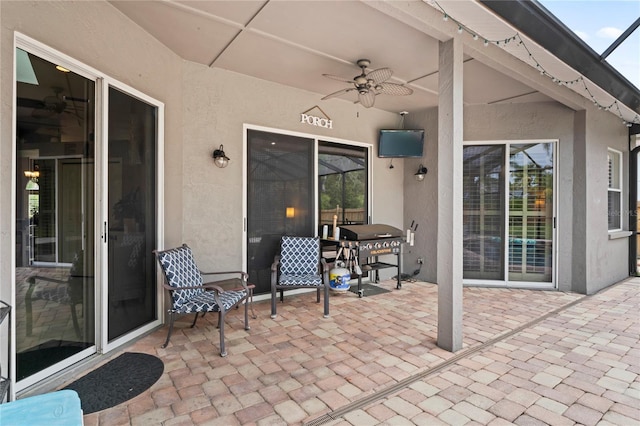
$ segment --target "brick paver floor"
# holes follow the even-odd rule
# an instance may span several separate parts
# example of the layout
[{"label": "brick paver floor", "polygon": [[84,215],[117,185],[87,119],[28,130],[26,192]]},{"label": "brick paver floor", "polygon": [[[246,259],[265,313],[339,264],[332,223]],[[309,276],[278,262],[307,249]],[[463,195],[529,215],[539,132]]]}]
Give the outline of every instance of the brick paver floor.
[{"label": "brick paver floor", "polygon": [[155,354],[165,362],[165,373],[149,390],[119,406],[84,416],[85,425],[306,425],[505,424],[536,425],[640,425],[640,279],[632,278],[591,296],[552,291],[488,288],[464,288],[463,349],[454,354],[436,346],[437,324],[437,286],[422,282],[408,282],[398,291],[392,281],[379,283],[391,292],[359,299],[354,293],[331,294],[331,318],[323,319],[321,304],[315,304],[315,293],[290,296],[279,306],[277,319],[270,319],[269,300],[254,303],[258,319],[251,319],[251,330],[244,331],[241,312],[228,314],[226,330],[228,357],[220,358],[214,314],[203,318],[194,329],[189,328],[191,317],[178,322],[169,347],[161,349],[167,328],[157,330],[123,350]]}]

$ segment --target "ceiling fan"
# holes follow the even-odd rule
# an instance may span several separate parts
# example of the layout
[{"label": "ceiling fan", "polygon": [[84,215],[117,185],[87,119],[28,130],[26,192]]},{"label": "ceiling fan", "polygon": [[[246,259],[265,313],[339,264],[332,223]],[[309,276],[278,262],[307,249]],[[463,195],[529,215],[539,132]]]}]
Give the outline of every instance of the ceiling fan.
[{"label": "ceiling fan", "polygon": [[[29,108],[33,108],[31,115],[35,118],[48,118],[57,116],[63,113],[69,113],[75,116],[78,116],[78,106],[76,102],[87,103],[88,99],[79,98],[63,95],[62,94],[64,90],[60,87],[55,86],[50,88],[54,94],[46,96],[41,100],[26,98],[18,98],[18,106]],[[70,108],[67,100],[72,103]]]},{"label": "ceiling fan", "polygon": [[358,94],[358,100],[364,107],[369,108],[374,106],[376,96],[380,94],[403,96],[412,94],[414,90],[399,84],[387,82],[394,72],[389,68],[380,68],[372,71],[367,74],[366,69],[370,64],[370,60],[366,59],[359,59],[356,64],[361,68],[361,74],[356,76],[352,80],[329,74],[323,74],[323,76],[336,80],[352,84],[353,87],[343,89],[325,96],[322,100],[333,98],[356,90]]}]

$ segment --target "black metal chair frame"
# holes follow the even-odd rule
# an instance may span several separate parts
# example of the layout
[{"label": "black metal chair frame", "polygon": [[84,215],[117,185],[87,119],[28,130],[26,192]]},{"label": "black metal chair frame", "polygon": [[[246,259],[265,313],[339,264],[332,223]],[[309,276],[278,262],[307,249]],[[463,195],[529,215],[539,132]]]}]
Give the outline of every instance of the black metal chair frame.
[{"label": "black metal chair frame", "polygon": [[[203,290],[209,292],[214,297],[216,307],[210,306],[211,309],[197,310],[185,314],[194,313],[195,315],[191,328],[195,327],[198,317],[200,313],[214,312],[218,312],[218,321],[217,328],[219,329],[220,341],[220,355],[224,357],[227,353],[225,345],[224,334],[224,323],[225,317],[228,311],[237,307],[244,302],[244,316],[245,330],[249,330],[248,313],[248,302],[250,293],[247,284],[248,274],[242,271],[233,271],[205,272],[198,270],[202,277],[212,275],[238,275],[238,278],[234,278],[204,283],[201,285],[175,287],[169,284],[170,281],[165,270],[160,262],[159,255],[175,250],[186,248],[188,249],[188,245],[184,244],[176,248],[159,251],[159,250],[152,251],[156,256],[164,277],[163,287],[168,291],[172,302],[172,307],[168,310],[169,318],[169,328],[166,340],[161,347],[166,348],[169,343],[172,334],[175,318],[175,316],[183,313],[177,311],[173,302],[174,298],[173,295],[175,291],[190,290]],[[233,302],[229,303],[226,296],[239,291],[226,291],[217,284],[228,283],[231,282],[237,283],[231,287],[243,288],[244,295]]]}]

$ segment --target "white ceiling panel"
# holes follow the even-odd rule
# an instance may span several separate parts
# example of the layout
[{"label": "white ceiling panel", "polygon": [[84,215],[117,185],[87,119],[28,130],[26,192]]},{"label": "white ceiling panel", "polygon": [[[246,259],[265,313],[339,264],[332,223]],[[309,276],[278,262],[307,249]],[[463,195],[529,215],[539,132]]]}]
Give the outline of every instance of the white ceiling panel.
[{"label": "white ceiling panel", "polygon": [[236,27],[215,21],[210,17],[164,2],[132,1],[114,1],[112,4],[161,42],[184,59],[203,64],[209,65],[239,31]]},{"label": "white ceiling panel", "polygon": [[[393,2],[383,4],[352,0],[302,1],[287,0],[243,1],[199,1],[195,0],[133,1],[111,1],[111,3],[140,26],[184,59],[317,93],[319,102],[323,96],[351,86],[347,83],[326,78],[322,74],[330,74],[350,80],[361,73],[355,62],[359,59],[369,59],[371,64],[367,71],[387,67],[394,71],[389,82],[406,85],[415,91],[409,96],[377,95],[375,108],[396,112],[405,110],[409,112],[437,105],[438,79],[438,42],[421,31],[419,25],[408,25],[382,12],[401,4]],[[465,54],[464,100],[468,104],[519,102],[525,100],[545,101],[550,99],[511,77],[482,64],[478,58],[470,60]],[[438,3],[451,14],[484,36],[497,39],[513,35],[513,29],[476,1],[443,1]],[[410,0],[412,10],[431,16],[438,6]],[[346,95],[321,102],[353,102],[358,97],[354,91]],[[540,52],[541,57],[554,61],[553,56]],[[559,71],[562,65],[548,65]]]},{"label": "white ceiling panel", "polygon": [[209,15],[217,17],[221,21],[229,21],[244,26],[251,20],[268,1],[262,1],[244,0],[240,1],[236,0],[226,1],[222,0],[208,1],[197,0],[195,1],[176,1],[176,6],[182,6],[196,10]]}]

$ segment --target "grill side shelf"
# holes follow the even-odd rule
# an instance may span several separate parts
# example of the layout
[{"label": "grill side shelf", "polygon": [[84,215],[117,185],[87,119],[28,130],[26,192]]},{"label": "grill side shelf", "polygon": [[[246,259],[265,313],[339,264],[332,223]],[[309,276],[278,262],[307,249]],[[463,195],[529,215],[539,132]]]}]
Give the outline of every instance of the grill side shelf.
[{"label": "grill side shelf", "polygon": [[397,265],[388,263],[380,262],[372,262],[374,263],[370,263],[362,265],[362,270],[365,271],[371,271],[388,268],[393,267],[397,267]]}]

